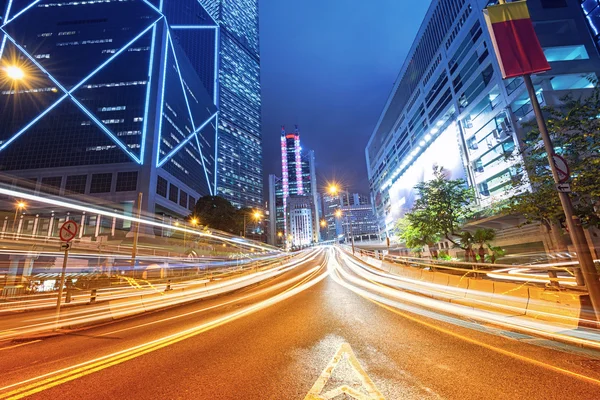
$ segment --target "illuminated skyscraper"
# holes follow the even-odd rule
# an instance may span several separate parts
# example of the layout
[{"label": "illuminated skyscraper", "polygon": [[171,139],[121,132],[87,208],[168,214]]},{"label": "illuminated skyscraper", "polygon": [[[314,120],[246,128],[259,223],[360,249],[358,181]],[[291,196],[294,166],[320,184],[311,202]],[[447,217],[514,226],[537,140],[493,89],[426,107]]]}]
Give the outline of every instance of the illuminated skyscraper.
[{"label": "illuminated skyscraper", "polygon": [[[0,52],[2,67],[0,85],[0,171],[34,182],[37,190],[63,195],[93,195],[113,203],[127,212],[140,192],[144,193],[143,210],[179,217],[188,215],[199,196],[215,193],[217,90],[217,55],[219,26],[197,0],[64,1],[56,0],[12,0],[4,11]],[[9,71],[19,71],[22,76]]]},{"label": "illuminated skyscraper", "polygon": [[[302,151],[298,126],[293,132],[287,133],[282,126],[280,139],[281,143],[282,175],[280,179],[271,174],[269,182],[269,203],[270,215],[275,215],[271,222],[271,232],[283,232],[287,237],[290,225],[288,220],[289,214],[288,201],[290,197],[306,197],[312,206],[310,211],[313,232],[311,236],[317,242],[319,234],[319,218],[318,199],[314,150]],[[300,204],[307,204],[306,199],[296,201],[296,207]],[[274,236],[270,239],[275,243]]]},{"label": "illuminated skyscraper", "polygon": [[218,194],[226,198],[237,206],[262,207],[263,196],[261,117],[261,101],[258,8],[258,0],[200,0],[220,26],[220,47],[219,76],[220,89],[218,95],[219,114],[218,121],[218,167],[217,186]]}]

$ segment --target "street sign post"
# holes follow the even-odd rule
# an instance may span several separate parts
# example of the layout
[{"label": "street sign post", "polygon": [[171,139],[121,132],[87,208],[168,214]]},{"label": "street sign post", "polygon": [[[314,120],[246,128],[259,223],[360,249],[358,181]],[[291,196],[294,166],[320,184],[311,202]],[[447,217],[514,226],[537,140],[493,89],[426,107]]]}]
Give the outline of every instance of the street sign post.
[{"label": "street sign post", "polygon": [[67,220],[61,227],[59,231],[59,236],[62,242],[61,245],[61,250],[64,250],[64,256],[62,269],[60,281],[59,290],[56,309],[56,329],[58,329],[58,324],[60,316],[60,309],[65,281],[67,263],[69,250],[72,246],[71,241],[76,237],[78,230],[78,226],[76,222],[71,220]]},{"label": "street sign post", "polygon": [[563,183],[567,182],[570,178],[570,170],[567,163],[565,159],[559,155],[553,153],[552,158],[557,174],[559,178],[559,183]]}]

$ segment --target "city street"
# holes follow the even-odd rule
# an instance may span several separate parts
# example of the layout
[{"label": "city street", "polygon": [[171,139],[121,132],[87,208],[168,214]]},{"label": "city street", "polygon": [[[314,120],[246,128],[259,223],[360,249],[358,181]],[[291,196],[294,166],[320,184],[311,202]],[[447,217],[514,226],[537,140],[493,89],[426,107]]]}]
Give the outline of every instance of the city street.
[{"label": "city street", "polygon": [[[339,252],[330,247],[320,249],[316,257],[299,265],[293,270],[262,284],[227,295],[41,340],[3,343],[0,349],[0,398],[6,398],[133,399],[155,398],[170,399],[307,399],[336,398],[387,399],[595,399],[600,395],[600,353],[487,327],[475,330],[450,322],[442,322],[375,303],[340,285],[332,276],[337,264],[349,273]],[[322,372],[329,366],[335,367],[330,375]],[[332,361],[337,352],[341,357]]]}]

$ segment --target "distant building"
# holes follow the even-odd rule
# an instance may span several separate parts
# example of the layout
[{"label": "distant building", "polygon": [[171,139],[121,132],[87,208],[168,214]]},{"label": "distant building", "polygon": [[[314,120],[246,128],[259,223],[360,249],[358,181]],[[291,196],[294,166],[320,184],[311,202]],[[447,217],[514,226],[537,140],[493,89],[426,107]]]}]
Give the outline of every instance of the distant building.
[{"label": "distant building", "polygon": [[286,214],[287,234],[286,241],[289,247],[305,247],[318,242],[318,230],[315,229],[314,218],[316,210],[315,205],[311,196],[297,195],[293,195],[288,197],[286,205]]},{"label": "distant building", "polygon": [[337,224],[341,226],[341,230],[344,237],[350,237],[351,234],[355,240],[375,240],[380,238],[380,231],[377,219],[373,209],[373,206],[369,204],[356,204],[358,205],[344,206],[341,208],[342,216],[336,219]]},{"label": "distant building", "polygon": [[312,205],[312,221],[311,225],[315,233],[312,236],[319,240],[319,219],[318,198],[314,150],[303,151],[300,144],[300,136],[298,128],[288,134],[282,126],[280,141],[281,142],[282,172],[281,179],[272,174],[269,178],[269,212],[276,217],[271,219],[271,234],[269,239],[272,244],[281,244],[288,238],[290,224],[288,224],[287,201],[292,196],[308,196]]},{"label": "distant building", "polygon": [[29,181],[35,191],[67,196],[94,196],[130,215],[139,192],[143,193],[143,211],[164,215],[165,219],[186,217],[200,196],[215,194],[217,95],[217,78],[219,25],[199,2],[175,0],[153,1],[58,1],[10,1],[4,10],[0,49],[2,66],[14,66],[24,72],[23,79],[3,77],[0,82],[0,172]]}]

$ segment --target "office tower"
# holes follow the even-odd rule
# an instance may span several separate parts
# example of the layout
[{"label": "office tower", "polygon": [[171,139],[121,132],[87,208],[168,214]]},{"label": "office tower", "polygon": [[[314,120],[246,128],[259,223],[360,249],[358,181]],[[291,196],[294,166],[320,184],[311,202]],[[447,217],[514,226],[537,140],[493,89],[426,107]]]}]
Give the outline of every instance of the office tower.
[{"label": "office tower", "polygon": [[261,97],[260,72],[258,0],[199,0],[220,25],[219,42],[219,80],[218,103],[219,107],[218,128],[218,167],[217,188],[218,194],[226,198],[238,207],[262,207],[263,197],[261,114]]},{"label": "office tower", "polygon": [[[478,206],[482,209],[520,192],[510,184],[523,173],[518,148],[525,131],[524,124],[533,118],[532,107],[522,79],[518,78],[503,80],[481,10],[489,4],[489,0],[433,0],[365,150],[371,193],[381,228],[389,232],[397,220],[412,208],[415,198],[414,186],[419,182],[431,179],[433,165],[444,167],[452,179],[463,178],[475,190]],[[600,11],[593,2],[582,3],[578,0],[541,0],[527,2],[537,34],[552,70],[532,77],[541,105],[560,105],[562,96],[570,93],[577,96],[590,92],[593,85],[590,80],[598,77],[600,62],[596,45],[590,34],[596,35],[597,16]]]},{"label": "office tower", "polygon": [[[310,198],[313,210],[311,214],[315,240],[319,241],[319,212],[317,208],[318,200],[316,173],[316,163],[314,151],[310,150],[303,151],[300,142],[300,134],[297,126],[293,132],[286,132],[282,126],[280,140],[282,164],[282,175],[280,179],[272,174],[269,178],[269,206],[270,214],[276,214],[276,218],[272,220],[271,231],[281,233],[286,240],[289,235],[288,212],[288,199],[292,196],[304,196]],[[274,235],[270,239],[275,240]]]},{"label": "office tower", "polygon": [[12,1],[5,13],[1,54],[3,65],[0,95],[0,171],[32,182],[38,191],[47,191],[64,196],[93,195],[113,204],[117,208],[130,212],[139,192],[143,193],[143,210],[178,218],[187,216],[198,198],[215,192],[217,89],[216,77],[217,65],[218,25],[196,0],[71,2],[67,1]]}]

